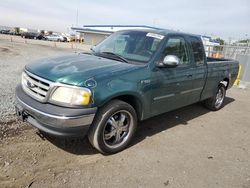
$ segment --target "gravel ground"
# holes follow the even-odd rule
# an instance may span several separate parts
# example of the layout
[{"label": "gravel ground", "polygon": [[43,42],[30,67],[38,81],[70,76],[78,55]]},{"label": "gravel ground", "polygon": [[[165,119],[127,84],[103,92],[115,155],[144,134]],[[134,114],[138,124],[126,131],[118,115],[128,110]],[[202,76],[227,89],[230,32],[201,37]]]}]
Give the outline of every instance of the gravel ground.
[{"label": "gravel ground", "polygon": [[[19,81],[22,68],[25,64],[41,57],[59,55],[73,52],[69,50],[64,50],[36,45],[17,44],[0,41],[0,72],[2,76],[0,81],[1,93],[0,99],[1,119],[0,126],[5,128],[0,137],[0,187],[148,187],[199,188],[203,187],[214,188],[233,188],[237,187],[244,188],[250,187],[250,111],[250,90],[234,88],[228,90],[225,107],[218,112],[211,112],[204,108],[200,104],[196,104],[140,122],[135,138],[129,148],[115,155],[105,156],[96,152],[90,145],[86,139],[62,139],[40,134],[37,130],[26,124],[17,122],[13,116],[14,88]],[[19,131],[9,131],[14,129]]]},{"label": "gravel ground", "polygon": [[[75,50],[69,49],[64,49],[52,47],[41,45],[36,45],[20,43],[16,43],[7,41],[0,38],[0,77],[1,75],[0,84],[0,124],[1,128],[0,137],[2,136],[6,128],[6,126],[10,127],[10,126],[14,129],[21,126],[16,120],[16,118],[14,115],[14,107],[15,97],[14,93],[16,85],[20,82],[21,77],[21,73],[25,65],[26,64],[39,59],[52,56],[55,56],[72,53],[75,53]],[[43,43],[46,41],[42,41]]]}]

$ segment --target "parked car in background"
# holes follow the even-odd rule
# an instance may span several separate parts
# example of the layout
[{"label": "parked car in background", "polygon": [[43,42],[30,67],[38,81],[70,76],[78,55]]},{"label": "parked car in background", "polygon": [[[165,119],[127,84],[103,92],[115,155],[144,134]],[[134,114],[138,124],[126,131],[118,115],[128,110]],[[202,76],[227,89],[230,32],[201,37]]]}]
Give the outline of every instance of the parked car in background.
[{"label": "parked car in background", "polygon": [[76,35],[74,34],[70,34],[70,38],[72,42],[76,42]]},{"label": "parked car in background", "polygon": [[16,32],[13,30],[11,30],[7,33],[10,35],[16,35]]},{"label": "parked car in background", "polygon": [[66,39],[62,36],[57,34],[53,34],[46,36],[46,37],[48,41],[53,41],[64,42],[65,40]]},{"label": "parked car in background", "polygon": [[75,41],[78,42],[83,43],[84,41],[84,36],[83,35],[78,33],[78,34],[75,35]]},{"label": "parked car in background", "polygon": [[20,36],[21,35],[21,31],[19,27],[15,27],[11,29],[10,34],[13,35]]},{"label": "parked car in background", "polygon": [[21,37],[27,39],[37,39],[38,33],[32,32],[25,32],[21,34]]},{"label": "parked car in background", "polygon": [[67,38],[68,37],[63,36],[64,40],[63,42],[69,42]]},{"label": "parked car in background", "polygon": [[39,33],[36,38],[38,40],[47,40],[46,36],[42,33]]},{"label": "parked car in background", "polygon": [[2,29],[4,30],[0,30],[0,33],[3,34],[9,34],[10,32],[10,30]]},{"label": "parked car in background", "polygon": [[72,40],[71,36],[69,35],[71,34],[68,34],[62,33],[63,38],[64,36],[65,42],[71,42]]}]

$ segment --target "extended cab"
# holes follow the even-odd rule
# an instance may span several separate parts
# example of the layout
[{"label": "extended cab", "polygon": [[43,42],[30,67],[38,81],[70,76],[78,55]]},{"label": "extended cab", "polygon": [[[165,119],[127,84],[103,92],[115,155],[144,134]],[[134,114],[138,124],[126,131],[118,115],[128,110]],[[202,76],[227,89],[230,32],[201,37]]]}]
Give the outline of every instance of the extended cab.
[{"label": "extended cab", "polygon": [[198,36],[166,30],[129,30],[116,32],[92,49],[92,53],[83,53],[42,60],[25,66],[22,75],[22,82],[16,87],[16,97],[17,101],[16,108],[17,115],[43,132],[59,136],[83,136],[87,134],[92,145],[102,153],[114,153],[122,150],[129,144],[135,132],[138,120],[142,120],[194,103],[202,101],[210,110],[218,110],[223,107],[226,92],[233,84],[237,76],[239,64],[233,60],[206,58],[202,41]]}]

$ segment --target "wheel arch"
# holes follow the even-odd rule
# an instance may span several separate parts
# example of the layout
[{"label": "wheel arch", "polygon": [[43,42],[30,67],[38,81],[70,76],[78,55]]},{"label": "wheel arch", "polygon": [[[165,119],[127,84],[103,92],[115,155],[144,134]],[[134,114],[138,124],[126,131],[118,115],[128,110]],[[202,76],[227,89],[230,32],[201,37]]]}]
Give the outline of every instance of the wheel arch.
[{"label": "wheel arch", "polygon": [[140,98],[134,94],[120,94],[118,95],[112,96],[107,99],[104,103],[102,103],[100,107],[104,106],[105,105],[112,100],[120,100],[129,104],[135,109],[137,116],[138,120],[142,120],[143,118],[143,104]]},{"label": "wheel arch", "polygon": [[226,77],[222,80],[221,80],[219,84],[224,84],[226,88],[227,89],[228,89],[229,83],[230,81],[228,77]]}]

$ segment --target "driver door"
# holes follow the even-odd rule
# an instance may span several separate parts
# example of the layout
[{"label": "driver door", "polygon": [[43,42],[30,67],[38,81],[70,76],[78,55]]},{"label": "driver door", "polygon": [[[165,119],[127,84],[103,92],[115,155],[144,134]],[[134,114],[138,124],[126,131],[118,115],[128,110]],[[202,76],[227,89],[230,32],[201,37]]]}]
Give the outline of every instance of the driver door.
[{"label": "driver door", "polygon": [[190,104],[189,98],[190,92],[188,91],[192,90],[193,85],[192,84],[193,79],[192,78],[194,73],[194,69],[192,65],[192,61],[190,60],[189,49],[186,41],[184,37],[178,36],[170,36],[166,42],[165,46],[163,50],[160,62],[162,62],[165,56],[170,55],[174,55],[178,57],[180,61],[178,66],[169,68],[165,67],[158,67],[156,71],[152,75],[153,80],[153,84],[151,113],[152,115],[156,115]]}]

